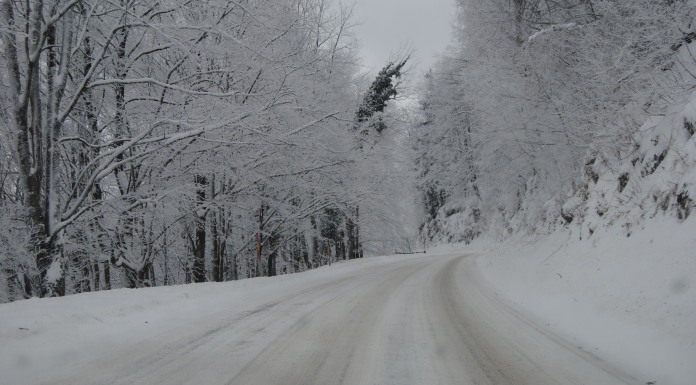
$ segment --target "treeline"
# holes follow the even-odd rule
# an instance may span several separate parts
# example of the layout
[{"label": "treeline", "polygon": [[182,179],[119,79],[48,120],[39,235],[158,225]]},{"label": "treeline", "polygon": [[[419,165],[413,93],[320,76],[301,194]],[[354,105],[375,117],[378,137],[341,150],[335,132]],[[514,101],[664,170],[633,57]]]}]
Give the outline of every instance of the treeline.
[{"label": "treeline", "polygon": [[[454,32],[455,43],[426,77],[421,100],[422,122],[415,130],[419,182],[427,217],[421,229],[422,238],[450,241],[470,241],[485,231],[504,236],[517,231],[542,232],[573,221],[580,213],[571,214],[568,209],[574,201],[585,200],[600,177],[617,179],[620,173],[619,166],[637,152],[639,130],[648,117],[664,115],[669,106],[682,102],[696,86],[695,8],[692,2],[680,0],[559,0],[549,1],[527,0],[459,0]],[[672,189],[675,197],[686,192],[680,184]],[[631,205],[631,196],[623,200]]]},{"label": "treeline", "polygon": [[0,13],[0,60],[2,88],[0,122],[0,300],[13,300],[35,296],[55,296],[103,289],[228,280],[301,271],[344,259],[364,256],[361,224],[366,222],[360,209],[380,185],[360,176],[361,168],[372,161],[371,146],[362,145],[378,136],[360,106],[370,102],[362,90],[350,27],[352,10],[324,0],[294,0],[186,1],[94,0],[4,1]]}]

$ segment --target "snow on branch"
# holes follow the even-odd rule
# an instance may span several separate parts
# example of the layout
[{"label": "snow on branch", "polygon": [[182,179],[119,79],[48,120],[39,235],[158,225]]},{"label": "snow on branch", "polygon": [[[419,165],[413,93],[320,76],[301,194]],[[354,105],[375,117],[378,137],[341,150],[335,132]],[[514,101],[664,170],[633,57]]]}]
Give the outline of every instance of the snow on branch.
[{"label": "snow on branch", "polygon": [[308,123],[304,125],[284,133],[283,137],[288,137],[292,135],[296,134],[304,130],[324,121],[325,120],[331,117],[338,115],[340,112],[332,112],[322,117]]},{"label": "snow on branch", "polygon": [[[241,95],[246,95],[239,92],[219,93],[215,92],[199,91],[183,88],[151,78],[139,78],[135,79],[107,79],[94,81],[87,86],[88,89],[103,86],[117,84],[131,85],[134,84],[147,84],[159,86],[168,89],[181,92],[187,94],[199,96],[209,96],[223,98],[231,97]],[[253,96],[257,95],[249,94]]]},{"label": "snow on branch", "polygon": [[528,45],[532,41],[540,36],[554,31],[563,30],[568,30],[573,29],[577,27],[577,23],[566,23],[564,24],[560,24],[552,25],[551,27],[543,29],[531,35],[527,40]]}]

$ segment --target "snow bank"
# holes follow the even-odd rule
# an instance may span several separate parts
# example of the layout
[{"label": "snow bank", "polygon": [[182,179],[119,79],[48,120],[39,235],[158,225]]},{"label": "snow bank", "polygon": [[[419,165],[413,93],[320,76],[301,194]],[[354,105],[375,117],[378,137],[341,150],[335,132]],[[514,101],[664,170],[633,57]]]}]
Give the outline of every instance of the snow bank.
[{"label": "snow bank", "polygon": [[581,241],[579,230],[558,232],[541,240],[530,242],[528,237],[518,236],[504,243],[479,240],[472,246],[480,249],[479,267],[493,288],[519,310],[585,349],[656,384],[691,385],[696,377],[696,245],[696,218],[692,216],[681,224],[676,218],[664,217],[655,218],[632,230],[630,238],[626,236],[625,227],[619,224],[597,231],[590,240]]}]

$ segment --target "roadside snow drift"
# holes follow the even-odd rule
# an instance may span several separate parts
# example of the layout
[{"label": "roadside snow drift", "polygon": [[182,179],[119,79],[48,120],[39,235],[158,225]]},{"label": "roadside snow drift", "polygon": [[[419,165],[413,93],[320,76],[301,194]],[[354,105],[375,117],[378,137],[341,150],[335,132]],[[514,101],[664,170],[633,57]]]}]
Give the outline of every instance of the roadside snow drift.
[{"label": "roadside snow drift", "polygon": [[691,385],[696,381],[696,220],[693,215],[685,222],[680,224],[676,218],[658,217],[639,225],[627,237],[624,227],[619,225],[596,232],[590,240],[580,241],[578,231],[558,232],[540,241],[531,242],[521,235],[503,244],[479,242],[478,246],[486,251],[478,261],[480,268],[493,287],[516,308],[573,341],[579,346],[615,364],[658,384]]}]

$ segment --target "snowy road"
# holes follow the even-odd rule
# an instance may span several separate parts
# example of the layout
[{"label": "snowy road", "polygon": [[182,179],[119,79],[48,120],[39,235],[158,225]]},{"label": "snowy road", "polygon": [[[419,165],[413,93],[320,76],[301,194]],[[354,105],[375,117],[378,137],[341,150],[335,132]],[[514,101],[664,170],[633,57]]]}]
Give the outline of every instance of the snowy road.
[{"label": "snowy road", "polygon": [[369,264],[334,275],[331,280],[299,285],[282,284],[262,301],[216,313],[201,320],[195,320],[83,362],[63,374],[38,382],[49,384],[207,384],[269,385],[274,384],[449,384],[542,385],[573,384],[604,385],[641,383],[579,348],[556,337],[508,307],[488,288],[475,267],[474,256],[419,256],[392,260],[388,263]]}]

